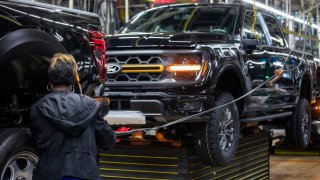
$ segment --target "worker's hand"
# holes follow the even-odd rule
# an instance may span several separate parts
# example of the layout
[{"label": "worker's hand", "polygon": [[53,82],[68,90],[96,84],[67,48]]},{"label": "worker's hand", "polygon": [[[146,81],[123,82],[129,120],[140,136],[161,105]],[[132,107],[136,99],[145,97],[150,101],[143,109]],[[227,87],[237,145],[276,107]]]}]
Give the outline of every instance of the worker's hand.
[{"label": "worker's hand", "polygon": [[274,73],[276,75],[272,80],[267,83],[267,87],[270,88],[272,88],[273,87],[275,82],[282,77],[282,76],[284,72],[284,70],[280,68],[280,69],[275,70]]},{"label": "worker's hand", "polygon": [[283,73],[284,73],[283,69],[280,68],[280,69],[275,70],[274,73],[277,77],[275,78],[280,77],[278,78],[282,77]]},{"label": "worker's hand", "polygon": [[95,99],[100,103],[101,109],[100,113],[102,117],[106,116],[109,112],[110,99],[104,94],[105,86],[104,84],[101,84],[95,88],[94,96],[94,100]]},{"label": "worker's hand", "polygon": [[106,116],[109,112],[110,106],[109,107],[110,103],[110,99],[107,97],[94,97],[94,99],[98,101],[100,104],[101,109],[100,113],[102,117]]},{"label": "worker's hand", "polygon": [[110,106],[110,99],[106,97],[102,97],[102,100],[100,104],[101,104],[101,113],[102,117],[106,116],[109,112]]}]

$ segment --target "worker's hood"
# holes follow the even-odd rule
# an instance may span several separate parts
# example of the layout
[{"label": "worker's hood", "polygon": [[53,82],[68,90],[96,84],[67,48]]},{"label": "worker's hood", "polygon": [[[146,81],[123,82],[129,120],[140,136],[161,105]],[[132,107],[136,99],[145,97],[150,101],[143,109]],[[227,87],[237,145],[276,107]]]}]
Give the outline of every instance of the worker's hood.
[{"label": "worker's hood", "polygon": [[100,106],[98,102],[94,100],[89,97],[68,92],[53,92],[48,95],[42,99],[38,105],[38,108],[41,114],[55,127],[59,130],[68,135],[76,136],[82,133],[89,125],[95,115],[99,109]]},{"label": "worker's hood", "polygon": [[216,43],[227,42],[229,37],[227,35],[208,33],[131,33],[127,34],[118,34],[106,37],[107,48],[136,47],[190,47],[190,48],[194,47],[199,43],[205,42]]}]

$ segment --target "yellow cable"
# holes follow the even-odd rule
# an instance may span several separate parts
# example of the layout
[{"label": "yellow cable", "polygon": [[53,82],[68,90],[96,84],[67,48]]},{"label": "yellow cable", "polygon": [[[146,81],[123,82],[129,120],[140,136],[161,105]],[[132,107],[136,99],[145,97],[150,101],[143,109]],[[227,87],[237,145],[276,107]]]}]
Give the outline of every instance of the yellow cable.
[{"label": "yellow cable", "polygon": [[253,11],[253,16],[254,18],[252,26],[252,31],[253,35],[255,32],[255,28],[257,16],[256,17],[257,9],[256,4],[256,0],[254,0]]},{"label": "yellow cable", "polygon": [[19,26],[22,26],[22,24],[16,20],[3,15],[0,15],[0,18],[2,18],[11,22]]},{"label": "yellow cable", "polygon": [[260,37],[260,35],[259,34],[255,32],[255,27],[257,19],[257,11],[256,0],[254,0],[253,10],[253,14],[254,20],[253,21],[252,28],[251,32],[252,30],[252,34],[254,34],[256,39],[259,39]]},{"label": "yellow cable", "polygon": [[191,15],[190,16],[185,23],[183,28],[182,32],[185,32],[187,29],[188,25],[189,25],[192,18],[195,14],[197,10],[197,8],[195,8],[194,10],[193,8]]}]

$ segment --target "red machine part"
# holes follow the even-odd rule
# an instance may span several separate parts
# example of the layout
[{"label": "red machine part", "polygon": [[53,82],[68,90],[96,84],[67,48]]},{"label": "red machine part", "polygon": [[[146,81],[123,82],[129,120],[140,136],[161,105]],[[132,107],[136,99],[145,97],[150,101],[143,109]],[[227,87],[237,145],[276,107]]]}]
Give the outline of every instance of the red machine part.
[{"label": "red machine part", "polygon": [[106,47],[104,37],[105,39],[105,34],[101,32],[97,31],[88,31],[89,43],[90,48],[93,55],[95,64],[97,69],[98,77],[99,75],[99,80],[103,83],[106,79],[107,66],[106,65]]},{"label": "red machine part", "polygon": [[[114,131],[119,132],[126,132],[130,130],[130,128],[128,127],[120,127],[116,130]],[[118,137],[116,141],[117,143],[121,141]]]}]

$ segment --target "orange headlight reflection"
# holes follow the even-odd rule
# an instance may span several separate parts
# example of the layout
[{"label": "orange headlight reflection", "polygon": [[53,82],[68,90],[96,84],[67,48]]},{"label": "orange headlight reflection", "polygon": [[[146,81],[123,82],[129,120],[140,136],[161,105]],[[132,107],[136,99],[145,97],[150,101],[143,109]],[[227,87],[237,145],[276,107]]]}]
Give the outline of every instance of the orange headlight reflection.
[{"label": "orange headlight reflection", "polygon": [[168,67],[168,71],[175,72],[190,71],[200,71],[201,69],[201,65],[172,65]]}]

